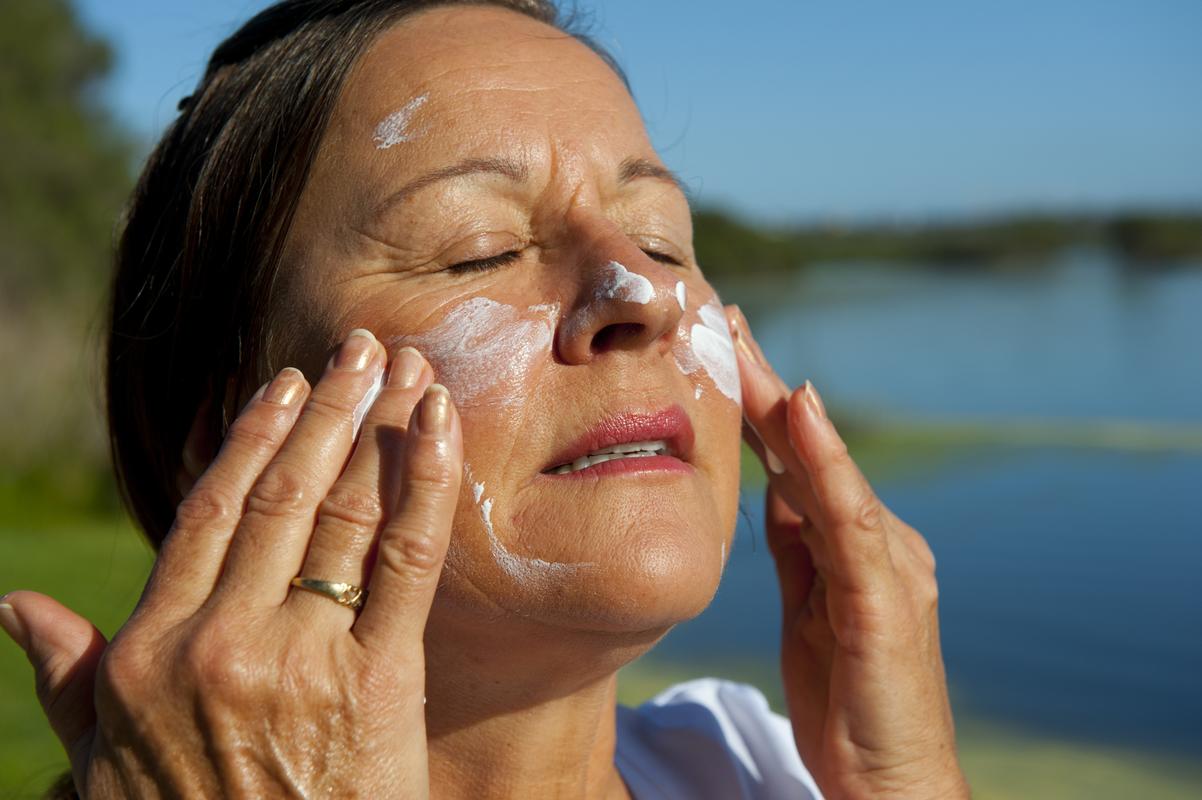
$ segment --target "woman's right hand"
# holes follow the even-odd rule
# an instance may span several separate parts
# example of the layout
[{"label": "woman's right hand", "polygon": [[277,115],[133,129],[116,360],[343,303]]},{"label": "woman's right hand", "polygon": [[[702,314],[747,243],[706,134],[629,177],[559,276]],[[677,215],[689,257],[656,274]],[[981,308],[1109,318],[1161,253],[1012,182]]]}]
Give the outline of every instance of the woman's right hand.
[{"label": "woman's right hand", "polygon": [[[44,595],[18,591],[6,596],[0,615],[35,667],[39,699],[68,754],[80,796],[428,796],[428,769],[423,700],[425,678],[422,636],[447,548],[462,472],[462,436],[458,415],[444,387],[431,385],[432,369],[414,349],[399,352],[352,452],[356,410],[386,367],[386,351],[370,333],[350,334],[312,392],[300,372],[286,368],[251,400],[231,428],[218,454],[184,499],[137,608],[109,645],[91,624]],[[289,586],[296,575],[363,586],[370,580],[370,596],[359,614],[323,596]]]}]

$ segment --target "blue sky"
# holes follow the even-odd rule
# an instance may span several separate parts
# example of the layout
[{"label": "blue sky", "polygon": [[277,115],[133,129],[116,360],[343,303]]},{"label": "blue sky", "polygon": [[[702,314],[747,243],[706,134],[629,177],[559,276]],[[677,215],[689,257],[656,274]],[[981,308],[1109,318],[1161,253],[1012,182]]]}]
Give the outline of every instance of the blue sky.
[{"label": "blue sky", "polygon": [[[1197,0],[875,0],[740,0],[580,0],[591,13],[594,36],[613,50],[629,74],[658,150],[670,166],[685,176],[699,199],[770,219],[918,219],[1035,209],[1202,206],[1202,3]],[[177,100],[192,89],[213,46],[266,2],[262,0],[76,0],[87,22],[115,43],[120,61],[109,93],[121,119],[149,139],[173,116]]]}]

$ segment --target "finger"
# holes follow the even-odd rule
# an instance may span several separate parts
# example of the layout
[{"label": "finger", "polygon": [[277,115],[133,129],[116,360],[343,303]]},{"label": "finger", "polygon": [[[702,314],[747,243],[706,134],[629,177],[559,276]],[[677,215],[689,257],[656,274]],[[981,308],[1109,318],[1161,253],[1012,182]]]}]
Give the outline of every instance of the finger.
[{"label": "finger", "polygon": [[383,348],[369,331],[352,331],[331,360],[320,382],[315,386],[296,423],[273,460],[266,467],[248,494],[244,513],[231,541],[226,566],[218,582],[215,598],[218,602],[281,604],[288,595],[289,581],[299,573],[313,530],[317,508],[345,467],[357,427],[382,380],[385,356]]},{"label": "finger", "polygon": [[727,313],[736,347],[736,356],[741,379],[744,423],[744,438],[761,459],[770,483],[798,514],[813,515],[815,505],[804,468],[789,444],[786,410],[791,391],[771,368],[748,330],[746,320],[737,306],[727,306]]},{"label": "finger", "polygon": [[83,786],[96,718],[93,698],[96,670],[107,643],[104,637],[92,624],[49,597],[33,592],[20,591],[11,593],[0,600],[0,624],[25,652],[34,669],[37,695],[51,727],[67,752],[77,786]]},{"label": "finger", "polygon": [[[382,498],[395,498],[401,489],[396,467],[401,463],[407,428],[414,407],[433,377],[432,369],[418,351],[408,347],[398,351],[389,367],[383,390],[367,415],[358,443],[346,470],[319,507],[316,528],[300,574],[310,578],[364,585],[368,558],[382,519]],[[306,618],[318,613],[340,619],[349,627],[354,618],[349,610],[307,591],[292,591],[287,602]]]},{"label": "finger", "polygon": [[838,579],[846,588],[865,591],[884,586],[893,576],[887,529],[887,511],[849,454],[845,444],[826,415],[825,409],[814,387],[809,381],[790,398],[787,409],[788,430],[792,449],[804,466],[817,502],[816,512],[832,559],[832,580]]},{"label": "finger", "polygon": [[411,420],[401,471],[402,487],[395,509],[381,533],[370,585],[370,596],[353,630],[361,642],[395,655],[405,647],[419,648],[447,550],[462,477],[462,432],[458,414],[446,388],[434,383],[426,391]]},{"label": "finger", "polygon": [[177,510],[175,523],[160,549],[141,604],[142,608],[170,606],[187,614],[199,606],[210,596],[226,556],[230,540],[242,514],[246,496],[260,474],[277,452],[294,425],[309,388],[302,374],[296,369],[286,368],[254,395],[230,428],[215,459],[187,494]]},{"label": "finger", "polygon": [[794,511],[773,487],[769,486],[765,498],[765,522],[769,547],[772,552],[780,586],[784,622],[787,627],[808,599],[816,574],[813,556],[803,540],[802,531],[806,521]]},{"label": "finger", "polygon": [[[782,472],[775,474],[770,471],[765,472],[769,484],[782,500],[788,504],[794,513],[801,517],[807,517],[807,509],[816,508],[817,502],[810,489],[808,479],[799,467],[796,473],[782,466]],[[767,447],[757,430],[744,418],[742,433],[744,440],[769,471],[768,464],[776,458]]]}]

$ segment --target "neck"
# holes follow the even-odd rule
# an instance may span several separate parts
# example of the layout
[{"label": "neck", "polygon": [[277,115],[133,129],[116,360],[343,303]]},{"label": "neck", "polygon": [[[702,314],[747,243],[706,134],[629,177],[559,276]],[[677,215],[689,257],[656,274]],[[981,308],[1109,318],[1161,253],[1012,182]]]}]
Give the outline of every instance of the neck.
[{"label": "neck", "polygon": [[426,720],[432,796],[443,798],[555,798],[565,800],[610,800],[629,797],[614,764],[617,670],[649,649],[666,631],[637,634],[617,634],[556,630],[525,621],[496,623],[465,629],[433,612],[426,632]]}]

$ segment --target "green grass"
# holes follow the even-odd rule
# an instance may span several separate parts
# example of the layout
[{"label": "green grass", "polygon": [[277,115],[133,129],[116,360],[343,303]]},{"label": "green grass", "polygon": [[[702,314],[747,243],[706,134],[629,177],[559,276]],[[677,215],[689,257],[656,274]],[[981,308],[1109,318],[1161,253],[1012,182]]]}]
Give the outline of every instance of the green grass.
[{"label": "green grass", "polygon": [[[151,563],[150,550],[125,521],[95,521],[74,523],[64,522],[29,527],[0,529],[0,593],[20,588],[45,592],[92,620],[105,634],[111,636],[135,605]],[[67,765],[56,738],[46,724],[33,692],[33,671],[19,649],[5,637],[0,637],[0,742],[0,798],[37,796]]]},{"label": "green grass", "polygon": [[[1051,739],[973,719],[958,718],[957,727],[961,758],[978,800],[1005,800],[1137,798],[1151,800],[1202,796],[1202,767],[1179,760],[1128,749]],[[35,527],[0,527],[0,592],[22,587],[47,592],[88,617],[110,636],[135,604],[151,562],[149,551],[126,522],[94,521],[40,523]],[[67,766],[58,744],[46,725],[32,691],[32,671],[17,648],[5,640],[0,643],[0,797],[35,797]],[[775,663],[753,660],[682,664],[659,660],[653,654],[625,668],[619,676],[619,701],[633,706],[674,683],[694,677],[717,675],[758,685],[778,713],[785,708]]]}]

